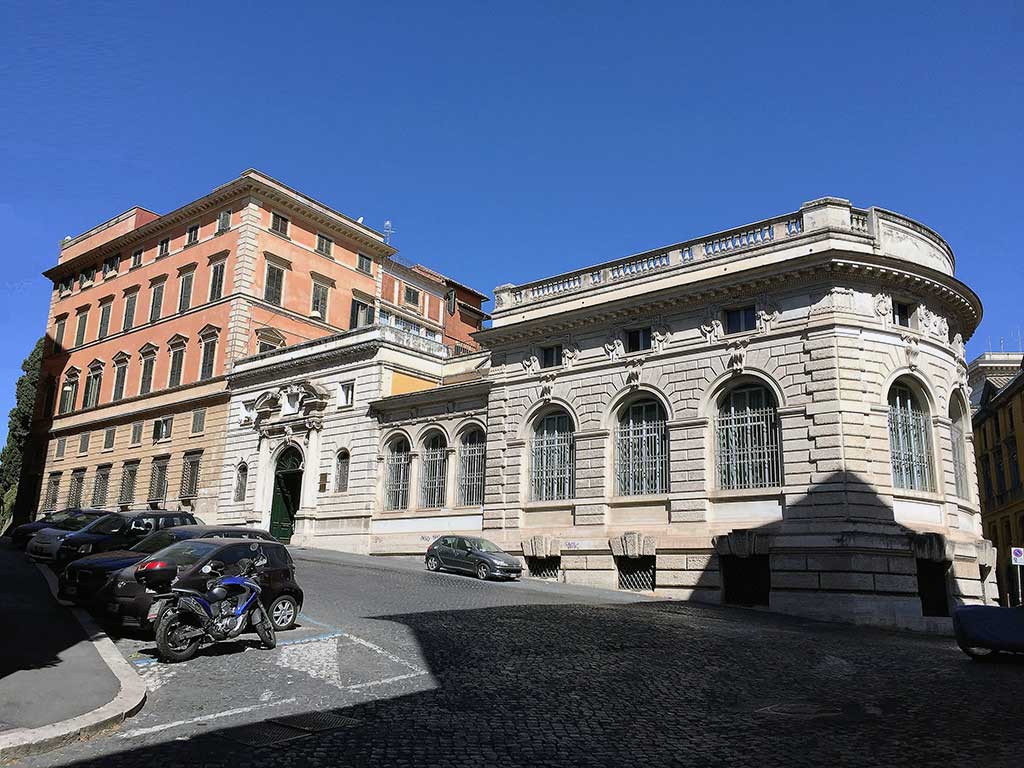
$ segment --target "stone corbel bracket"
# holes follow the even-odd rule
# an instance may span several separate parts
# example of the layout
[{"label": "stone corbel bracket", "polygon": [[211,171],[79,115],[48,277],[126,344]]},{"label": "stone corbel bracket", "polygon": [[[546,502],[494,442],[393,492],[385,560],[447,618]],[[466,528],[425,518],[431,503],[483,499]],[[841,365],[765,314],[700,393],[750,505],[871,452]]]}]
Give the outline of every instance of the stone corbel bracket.
[{"label": "stone corbel bracket", "polygon": [[733,555],[741,558],[745,558],[754,555],[769,555],[770,543],[769,537],[748,529],[739,529],[726,534],[712,537],[712,545],[719,556]]},{"label": "stone corbel bracket", "polygon": [[522,549],[524,557],[540,558],[561,557],[561,540],[555,537],[548,535],[536,535],[522,540]]},{"label": "stone corbel bracket", "polygon": [[610,547],[614,556],[634,559],[643,556],[656,556],[657,541],[654,536],[645,535],[639,532],[631,531],[609,540]]}]

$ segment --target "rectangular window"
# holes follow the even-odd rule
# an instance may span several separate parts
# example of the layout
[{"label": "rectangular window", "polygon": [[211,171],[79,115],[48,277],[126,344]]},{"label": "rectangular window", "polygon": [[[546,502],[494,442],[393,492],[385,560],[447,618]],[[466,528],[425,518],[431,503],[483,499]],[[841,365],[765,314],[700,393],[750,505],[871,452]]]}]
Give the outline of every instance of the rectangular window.
[{"label": "rectangular window", "polygon": [[157,259],[168,255],[169,253],[170,238],[165,238],[159,241]]},{"label": "rectangular window", "polygon": [[144,426],[143,422],[139,421],[132,424],[131,435],[131,446],[139,445],[142,443]]},{"label": "rectangular window", "polygon": [[143,249],[138,249],[133,252],[132,257],[131,264],[131,268],[134,269],[142,266],[143,253]]},{"label": "rectangular window", "polygon": [[284,270],[277,266],[268,263],[266,271],[264,298],[268,302],[278,306],[282,305],[283,291]]},{"label": "rectangular window", "polygon": [[70,276],[61,279],[57,285],[57,289],[60,295],[70,294],[73,291],[74,277]]},{"label": "rectangular window", "polygon": [[104,439],[103,446],[104,450],[110,450],[114,448],[116,437],[116,426],[107,428],[104,433]]},{"label": "rectangular window", "polygon": [[211,277],[209,295],[209,300],[212,302],[222,298],[226,262],[222,260],[212,265],[211,270]]},{"label": "rectangular window", "polygon": [[58,352],[62,350],[63,340],[66,327],[66,318],[62,318],[56,321],[54,335],[54,351]]},{"label": "rectangular window", "polygon": [[558,367],[562,365],[562,355],[563,349],[562,345],[554,345],[541,348],[541,368],[547,368]]},{"label": "rectangular window", "polygon": [[192,415],[191,434],[198,434],[203,432],[205,427],[205,421],[206,409],[197,409]]},{"label": "rectangular window", "polygon": [[84,345],[88,319],[88,311],[78,313],[77,318],[77,322],[75,342],[75,347]]},{"label": "rectangular window", "polygon": [[93,492],[91,502],[91,506],[95,508],[101,508],[105,506],[107,500],[111,467],[110,465],[104,465],[97,468],[94,479]]},{"label": "rectangular window", "polygon": [[97,339],[105,339],[109,334],[110,323],[112,308],[112,302],[107,302],[100,306],[100,318]]},{"label": "rectangular window", "polygon": [[406,286],[404,290],[404,303],[408,305],[419,306],[420,296],[419,290],[409,286]]},{"label": "rectangular window", "polygon": [[152,502],[161,502],[166,498],[167,486],[167,470],[169,461],[169,457],[159,457],[152,460],[151,472],[149,488],[147,496],[147,501]]},{"label": "rectangular window", "polygon": [[173,422],[173,416],[166,416],[153,421],[153,442],[159,442],[171,438]]},{"label": "rectangular window", "polygon": [[185,348],[180,346],[171,350],[170,369],[168,384],[169,388],[177,387],[181,385]]},{"label": "rectangular window", "polygon": [[318,233],[317,238],[316,251],[321,254],[327,256],[332,256],[333,241],[330,238]]},{"label": "rectangular window", "polygon": [[327,317],[327,313],[329,290],[328,286],[315,282],[314,281],[312,289],[312,299],[311,314],[326,322]]},{"label": "rectangular window", "polygon": [[140,380],[139,394],[144,395],[151,392],[154,372],[155,358],[151,355],[143,358],[142,365],[142,370]]},{"label": "rectangular window", "polygon": [[59,414],[63,415],[71,412],[75,407],[77,399],[77,394],[78,380],[76,378],[66,380],[61,389],[59,408]]},{"label": "rectangular window", "polygon": [[88,452],[90,441],[90,432],[83,432],[79,438],[79,446],[78,451],[79,455],[85,454]]},{"label": "rectangular window", "polygon": [[115,365],[115,378],[112,399],[112,401],[120,401],[124,396],[124,391],[126,382],[127,368],[127,364]]},{"label": "rectangular window", "polygon": [[910,327],[911,323],[911,319],[913,312],[913,307],[910,303],[893,302],[893,315],[892,320],[894,325],[905,327]]},{"label": "rectangular window", "polygon": [[352,407],[354,400],[354,382],[342,382],[339,387],[339,408],[343,408]]},{"label": "rectangular window", "polygon": [[208,339],[203,342],[202,356],[200,376],[200,380],[206,380],[212,378],[214,375],[217,345],[216,339]]},{"label": "rectangular window", "polygon": [[186,245],[193,245],[197,243],[199,239],[200,226],[196,224],[189,227],[187,231]]},{"label": "rectangular window", "polygon": [[626,352],[631,353],[651,349],[651,327],[642,327],[644,328],[631,329],[626,331]]},{"label": "rectangular window", "polygon": [[153,286],[151,290],[151,301],[149,319],[149,323],[154,323],[161,319],[164,290],[164,283],[162,282]]},{"label": "rectangular window", "polygon": [[82,503],[84,482],[85,473],[85,469],[77,469],[72,472],[71,480],[68,492],[67,506],[73,508],[80,508]]},{"label": "rectangular window", "polygon": [[102,270],[104,278],[112,274],[116,274],[119,268],[121,258],[119,253],[104,260]]},{"label": "rectangular window", "polygon": [[200,474],[200,465],[202,452],[186,453],[183,459],[181,483],[179,497],[183,499],[188,498],[193,498],[197,497]]},{"label": "rectangular window", "polygon": [[56,443],[55,454],[55,458],[61,458],[65,455],[66,447],[66,437],[62,437],[57,439]]},{"label": "rectangular window", "polygon": [[126,506],[133,504],[135,497],[135,490],[139,464],[138,460],[123,463],[121,480],[118,497],[118,504]]},{"label": "rectangular window", "polygon": [[231,223],[231,210],[226,210],[219,213],[218,218],[217,234],[220,234],[230,229]]},{"label": "rectangular window", "polygon": [[271,229],[272,231],[283,236],[287,237],[289,232],[289,220],[277,213],[272,213]]},{"label": "rectangular window", "polygon": [[49,474],[45,496],[42,507],[42,511],[52,511],[56,509],[59,497],[59,490],[61,473],[59,472]]},{"label": "rectangular window", "polygon": [[191,305],[192,292],[194,279],[194,273],[190,272],[181,276],[180,281],[178,312],[182,313],[190,309]]},{"label": "rectangular window", "polygon": [[81,289],[85,288],[92,285],[94,281],[96,271],[94,267],[83,269],[79,276],[79,285]]},{"label": "rectangular window", "polygon": [[357,270],[368,274],[372,274],[372,258],[360,253],[357,257]]},{"label": "rectangular window", "polygon": [[123,320],[123,330],[128,331],[134,327],[134,323],[136,306],[138,293],[136,291],[126,295]]},{"label": "rectangular window", "polygon": [[351,329],[362,327],[373,324],[373,308],[366,303],[353,299],[351,307],[350,326]]},{"label": "rectangular window", "polygon": [[725,333],[730,334],[752,331],[756,329],[756,318],[755,307],[751,305],[743,307],[725,310]]},{"label": "rectangular window", "polygon": [[102,381],[102,373],[97,370],[90,372],[87,376],[85,382],[83,408],[91,408],[98,405],[101,385]]}]

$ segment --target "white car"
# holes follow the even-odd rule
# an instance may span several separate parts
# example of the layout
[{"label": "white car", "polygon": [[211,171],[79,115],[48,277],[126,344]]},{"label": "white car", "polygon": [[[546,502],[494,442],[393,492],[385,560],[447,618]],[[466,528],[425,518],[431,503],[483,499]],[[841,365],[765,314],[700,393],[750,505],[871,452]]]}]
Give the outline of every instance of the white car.
[{"label": "white car", "polygon": [[43,562],[52,562],[56,559],[59,548],[64,538],[73,533],[84,531],[109,514],[101,510],[84,510],[65,519],[53,527],[41,529],[30,539],[26,549],[27,555],[33,560]]}]

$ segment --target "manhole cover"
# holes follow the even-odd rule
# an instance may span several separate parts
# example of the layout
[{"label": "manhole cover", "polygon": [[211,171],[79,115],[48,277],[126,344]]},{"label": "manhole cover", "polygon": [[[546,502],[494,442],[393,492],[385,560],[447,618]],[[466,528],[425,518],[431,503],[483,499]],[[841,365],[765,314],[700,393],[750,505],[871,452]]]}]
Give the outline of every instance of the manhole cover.
[{"label": "manhole cover", "polygon": [[223,737],[240,744],[255,747],[263,747],[283,742],[292,739],[308,735],[309,731],[276,723],[272,721],[268,721],[255,724],[226,729],[221,733]]},{"label": "manhole cover", "polygon": [[317,732],[335,729],[356,727],[363,723],[359,720],[327,712],[314,712],[277,718],[271,721],[292,728],[296,728],[311,732]]},{"label": "manhole cover", "polygon": [[836,707],[803,702],[790,702],[774,704],[757,710],[756,712],[796,718],[813,718],[842,716],[843,711]]}]

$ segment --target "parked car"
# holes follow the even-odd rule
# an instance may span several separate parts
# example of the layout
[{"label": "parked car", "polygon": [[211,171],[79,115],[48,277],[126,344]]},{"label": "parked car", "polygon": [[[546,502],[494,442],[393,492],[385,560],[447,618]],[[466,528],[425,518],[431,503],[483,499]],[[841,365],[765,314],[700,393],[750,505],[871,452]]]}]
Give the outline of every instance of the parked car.
[{"label": "parked car", "polygon": [[483,538],[463,536],[441,536],[427,548],[425,559],[427,570],[436,571],[447,569],[473,573],[480,579],[485,580],[492,577],[516,579],[521,576],[522,567],[518,559],[506,553],[493,543]]},{"label": "parked car", "polygon": [[11,533],[12,545],[18,549],[25,550],[30,539],[41,530],[55,526],[64,520],[78,513],[87,513],[106,514],[105,510],[97,510],[77,508],[69,508],[45,514],[38,520],[17,526]]},{"label": "parked car", "polygon": [[195,525],[195,519],[190,513],[179,511],[142,510],[144,511],[111,513],[86,530],[78,531],[67,536],[61,541],[53,564],[54,570],[61,571],[68,563],[90,554],[125,549],[135,545],[153,531],[184,525]]},{"label": "parked car", "polygon": [[[209,564],[218,572],[230,572],[241,559],[254,559],[249,544],[223,538],[192,539],[176,543],[119,572],[111,592],[112,598],[108,605],[108,613],[137,623],[146,628],[153,620],[149,613],[158,590],[136,580],[137,574],[143,574],[142,581],[146,581],[146,573],[151,571],[154,578],[173,571],[174,587],[204,590],[209,576],[201,571],[204,565]],[[260,597],[278,632],[293,627],[303,604],[304,594],[295,577],[294,564],[285,546],[275,540],[261,542],[260,547],[268,562],[256,571],[262,590]]]},{"label": "parked car", "polygon": [[953,618],[954,629],[957,643],[961,650],[973,659],[985,659],[1001,652],[1024,653],[1024,606],[1007,607],[973,605],[959,607],[954,611]]},{"label": "parked car", "polygon": [[158,530],[148,535],[132,547],[87,555],[69,563],[60,575],[58,597],[86,606],[101,604],[104,609],[109,601],[108,588],[117,572],[179,541],[195,538],[241,538],[275,541],[268,531],[237,526],[182,525]]},{"label": "parked car", "polygon": [[36,532],[30,539],[26,548],[27,555],[32,559],[39,562],[55,562],[61,545],[65,538],[73,534],[86,532],[110,515],[110,513],[102,510],[80,510],[50,527],[44,528]]}]

